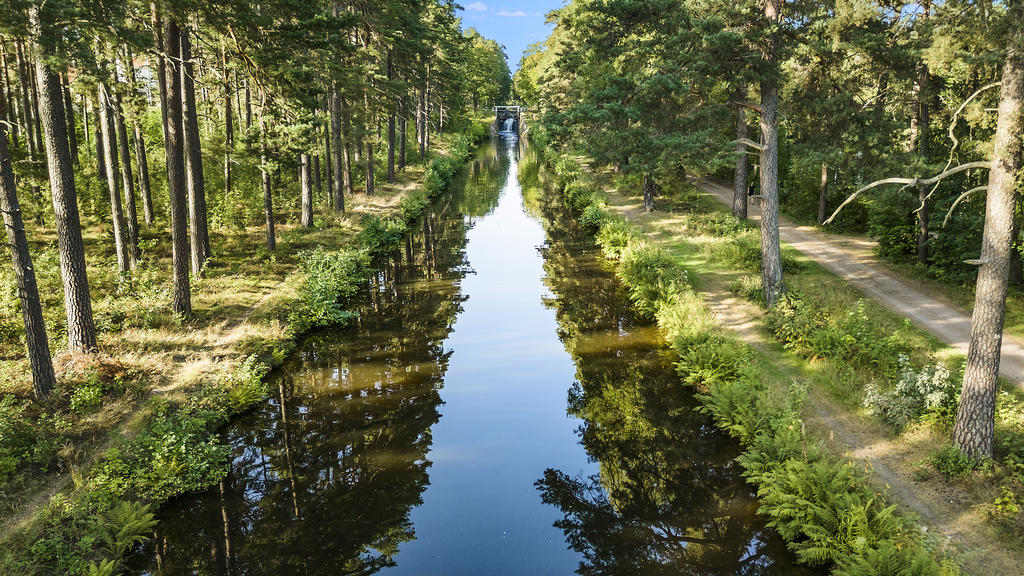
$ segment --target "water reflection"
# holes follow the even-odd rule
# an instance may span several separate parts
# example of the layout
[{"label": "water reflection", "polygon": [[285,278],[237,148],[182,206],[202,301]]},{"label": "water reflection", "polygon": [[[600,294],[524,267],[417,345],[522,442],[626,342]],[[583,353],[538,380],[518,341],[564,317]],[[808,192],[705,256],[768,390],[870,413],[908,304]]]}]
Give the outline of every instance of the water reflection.
[{"label": "water reflection", "polygon": [[714,429],[707,418],[695,412],[696,400],[674,373],[672,359],[655,327],[639,322],[627,304],[627,296],[593,246],[570,217],[547,195],[538,202],[546,220],[549,242],[544,252],[546,278],[555,296],[547,304],[556,310],[560,335],[577,368],[576,381],[569,393],[569,413],[584,420],[579,436],[589,455],[600,464],[599,474],[573,475],[549,468],[537,483],[544,501],[557,507],[564,515],[557,523],[571,546],[584,556],[577,571],[581,575],[614,574],[692,574],[708,575],[801,574],[778,537],[755,516],[756,500],[740,475],[734,444]]}]

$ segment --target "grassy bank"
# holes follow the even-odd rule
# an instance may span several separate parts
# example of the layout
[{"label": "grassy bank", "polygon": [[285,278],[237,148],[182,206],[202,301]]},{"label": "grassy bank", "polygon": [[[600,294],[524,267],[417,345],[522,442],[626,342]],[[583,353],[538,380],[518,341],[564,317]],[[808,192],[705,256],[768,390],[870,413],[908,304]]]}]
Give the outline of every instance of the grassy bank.
[{"label": "grassy bank", "polygon": [[166,311],[166,283],[159,273],[169,265],[169,248],[156,232],[142,272],[128,280],[111,276],[109,262],[98,252],[100,228],[92,230],[90,269],[103,356],[64,363],[59,392],[44,403],[30,402],[23,361],[8,350],[0,377],[0,492],[3,520],[0,532],[0,574],[117,574],[122,556],[151,534],[155,510],[170,498],[214,484],[227,473],[229,449],[216,433],[230,418],[259,404],[266,396],[262,377],[289,354],[302,334],[315,327],[343,325],[355,317],[354,307],[374,272],[404,240],[405,234],[434,198],[447,192],[457,172],[486,133],[486,121],[481,118],[441,140],[441,151],[421,167],[411,166],[395,186],[379,186],[377,196],[351,198],[348,215],[320,215],[314,229],[302,229],[287,220],[279,229],[278,249],[271,254],[260,248],[260,228],[220,229],[213,241],[217,254],[193,288],[194,316],[179,318]]},{"label": "grassy bank", "polygon": [[[943,445],[955,410],[961,362],[942,345],[794,252],[783,251],[789,297],[770,310],[760,304],[758,231],[714,208],[715,204],[688,187],[659,202],[663,227],[648,226],[642,215],[611,203],[597,190],[614,185],[613,175],[585,173],[572,158],[558,158],[550,162],[566,201],[592,231],[629,290],[638,309],[657,320],[677,354],[680,378],[697,389],[704,410],[745,448],[740,460],[747,480],[758,487],[763,513],[803,563],[830,567],[837,574],[950,574],[958,571],[948,556],[957,549],[939,550],[923,530],[921,520],[897,512],[893,505],[902,495],[885,493],[863,468],[829,450],[829,439],[805,424],[823,401],[873,427],[896,444],[910,437],[927,437],[911,481],[970,485],[971,506],[980,506],[1008,543],[1019,536],[1020,477],[1016,444],[1020,441],[1019,401],[1009,390],[1001,395],[999,435],[1002,448],[997,463],[970,463]],[[756,311],[756,332],[765,334],[765,345],[724,330],[708,307],[737,306],[732,300]],[[638,227],[617,216],[624,213],[643,223]]]}]

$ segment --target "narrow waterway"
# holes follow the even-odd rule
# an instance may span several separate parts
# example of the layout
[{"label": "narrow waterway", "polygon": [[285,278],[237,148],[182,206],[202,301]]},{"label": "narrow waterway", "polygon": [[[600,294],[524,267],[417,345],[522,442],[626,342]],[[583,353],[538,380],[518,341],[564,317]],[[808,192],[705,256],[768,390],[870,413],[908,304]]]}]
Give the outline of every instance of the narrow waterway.
[{"label": "narrow waterway", "polygon": [[133,557],[133,574],[339,575],[376,573],[429,575],[656,574],[800,574],[779,539],[754,515],[756,504],[735,463],[736,448],[695,411],[692,395],[678,380],[656,329],[634,318],[623,290],[584,234],[545,192],[536,155],[514,143],[495,142],[479,151],[449,198],[432,207],[399,256],[378,276],[355,328],[312,334],[269,380],[273,396],[261,409],[231,424],[224,434],[234,449],[231,473],[218,487],[171,502],[161,513],[155,539]]}]

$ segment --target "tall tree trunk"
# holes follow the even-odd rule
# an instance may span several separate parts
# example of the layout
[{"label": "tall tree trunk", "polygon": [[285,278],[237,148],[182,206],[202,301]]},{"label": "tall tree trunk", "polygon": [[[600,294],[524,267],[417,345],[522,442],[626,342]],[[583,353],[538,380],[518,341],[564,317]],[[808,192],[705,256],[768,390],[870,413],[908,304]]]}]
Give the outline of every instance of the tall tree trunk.
[{"label": "tall tree trunk", "polygon": [[300,159],[300,176],[301,198],[301,225],[308,228],[313,226],[314,217],[313,206],[313,193],[311,161],[309,153],[303,153]]},{"label": "tall tree trunk", "polygon": [[0,89],[4,94],[7,113],[6,120],[11,123],[11,128],[10,137],[12,142],[17,142],[18,128],[16,120],[19,114],[17,111],[18,101],[15,96],[8,69],[8,63],[7,50],[5,42],[0,41],[0,84]]},{"label": "tall tree trunk", "polygon": [[[43,140],[40,116],[41,111],[40,104],[39,95],[37,87],[37,72],[33,66],[26,64],[29,70],[31,76],[30,87],[31,98],[32,116],[33,121],[29,129],[34,132],[36,145],[36,151],[41,154],[43,145]],[[63,104],[63,92],[61,89],[61,100]],[[26,58],[26,62],[31,61]]]},{"label": "tall tree trunk", "polygon": [[205,181],[202,160],[200,137],[194,82],[194,64],[192,58],[190,31],[186,28],[181,30],[181,54],[182,110],[186,177],[188,196],[188,206],[192,273],[198,277],[202,272],[204,263],[211,255],[208,228],[207,204],[205,190]]},{"label": "tall tree trunk", "polygon": [[[927,65],[922,63],[919,70],[919,74],[915,88],[915,106],[918,123],[915,146],[922,163],[927,163],[930,150],[930,144],[928,132],[930,118],[928,96],[929,75]],[[918,262],[927,266],[929,259],[929,207],[926,200],[929,190],[925,187],[918,187],[918,193],[919,205],[916,217],[918,232],[916,253]]]},{"label": "tall tree trunk", "polygon": [[819,191],[819,197],[817,219],[818,226],[822,225],[827,217],[827,204],[829,180],[828,163],[824,159],[821,164],[821,175]]},{"label": "tall tree trunk", "polygon": [[147,226],[151,226],[154,218],[153,211],[152,199],[147,155],[145,143],[142,133],[141,125],[138,119],[133,119],[134,141],[135,153],[138,166],[139,189],[143,205],[144,221]]},{"label": "tall tree trunk", "polygon": [[223,113],[225,124],[225,144],[223,164],[224,192],[224,204],[228,205],[231,199],[232,183],[231,159],[234,146],[234,137],[231,84],[229,78],[226,43],[222,37],[221,42],[221,61],[223,78],[222,87],[224,92]]},{"label": "tall tree trunk", "polygon": [[[340,92],[336,84],[332,81],[329,105],[330,123],[330,163],[335,177],[331,183],[331,190],[335,212],[344,214],[345,208],[344,194],[350,185],[350,174],[347,159],[347,148],[342,145],[342,106]],[[339,173],[344,175],[344,181],[338,178]]]},{"label": "tall tree trunk", "polygon": [[375,170],[374,153],[372,136],[367,140],[366,145],[365,180],[365,191],[367,196],[372,196],[375,191]]},{"label": "tall tree trunk", "polygon": [[[768,306],[772,306],[784,291],[779,234],[778,175],[778,82],[777,77],[778,71],[777,54],[779,40],[776,32],[766,40],[765,62],[768,68],[761,82],[761,116],[760,123],[763,139],[760,176],[761,192],[761,240],[763,289]],[[767,0],[765,7],[765,18],[773,24],[781,21],[781,0]]]},{"label": "tall tree trunk", "polygon": [[417,106],[417,138],[419,158],[420,162],[425,161],[426,149],[426,120],[428,115],[425,110],[425,89],[419,91]]},{"label": "tall tree trunk", "polygon": [[105,181],[107,176],[106,171],[106,164],[102,131],[102,118],[100,112],[100,108],[101,104],[97,101],[94,106],[92,99],[90,101],[90,106],[95,115],[93,128],[95,157],[97,170],[97,176],[101,181]]},{"label": "tall tree trunk", "polygon": [[244,96],[244,112],[245,126],[246,130],[251,129],[252,123],[252,117],[251,94],[250,88],[248,80],[245,81]]},{"label": "tall tree trunk", "polygon": [[132,173],[127,130],[120,95],[115,91],[111,92],[113,119],[116,128],[117,148],[121,161],[121,181],[124,198],[126,230],[130,263],[133,269],[136,267],[141,256],[139,245],[139,231],[134,183]]},{"label": "tall tree trunk", "polygon": [[28,146],[28,151],[30,159],[34,158],[38,149],[34,129],[33,112],[35,108],[31,105],[32,95],[32,76],[22,43],[20,41],[16,43],[16,62],[19,74],[19,93],[21,101],[21,115],[19,119],[22,130],[20,132],[25,135]]},{"label": "tall tree trunk", "polygon": [[406,164],[406,149],[407,127],[407,105],[404,98],[400,107],[400,115],[398,127],[398,135],[399,139],[398,150],[398,170],[404,172]]},{"label": "tall tree trunk", "polygon": [[172,308],[175,313],[188,315],[192,312],[189,271],[190,243],[187,221],[187,187],[185,169],[182,100],[182,78],[180,68],[181,32],[174,18],[166,17],[163,24],[164,63],[166,91],[162,95],[165,110],[165,147],[172,236],[172,275],[173,281]]},{"label": "tall tree trunk", "polygon": [[[911,146],[917,153],[922,164],[927,164],[930,151],[929,132],[930,117],[929,102],[929,85],[930,81],[927,63],[923,61],[919,65],[913,89],[913,108],[911,116]],[[919,263],[926,266],[929,261],[929,207],[927,203],[928,189],[924,187],[917,187],[919,206],[916,214],[917,236],[916,256]],[[927,0],[923,4],[922,20],[927,20],[930,16],[931,3]]]},{"label": "tall tree trunk", "polygon": [[[73,164],[68,146],[66,119],[63,109],[63,102],[58,75],[43,61],[46,55],[41,47],[37,45],[35,64],[41,105],[45,148],[49,170],[49,177],[54,209],[67,320],[68,349],[74,353],[91,353],[97,350],[96,332],[93,318],[73,169]],[[29,12],[34,36],[40,39],[46,32],[39,18],[38,5],[32,5]],[[52,24],[46,23],[48,29]]]},{"label": "tall tree trunk", "polygon": [[642,189],[644,212],[653,212],[654,210],[655,183],[650,173],[645,173],[643,179]]},{"label": "tall tree trunk", "polygon": [[61,76],[67,127],[68,127],[69,148],[73,163],[76,167],[79,161],[78,156],[78,144],[75,121],[74,107],[69,84],[66,78],[66,74]]},{"label": "tall tree trunk", "polygon": [[[353,131],[348,103],[344,98],[340,98],[340,104],[343,130],[341,143],[342,151],[342,182],[346,193],[352,196],[354,193],[354,181],[352,175],[352,171],[351,144]],[[341,210],[344,211],[344,205]]]},{"label": "tall tree trunk", "polygon": [[[968,353],[961,397],[954,426],[953,441],[964,453],[977,457],[989,457],[992,453],[995,407],[1007,289],[1007,284],[1013,229],[1016,177],[1021,168],[1022,148],[1021,135],[1024,131],[1024,28],[1018,27],[1012,33],[1004,66],[993,155],[988,182],[985,221]],[[1011,22],[1020,22],[1024,17],[1024,1],[1010,0]]]},{"label": "tall tree trunk", "polygon": [[424,95],[424,108],[423,131],[423,140],[422,147],[425,155],[426,151],[430,149],[430,125],[432,89],[430,81],[430,68],[428,65],[427,70],[427,83]]},{"label": "tall tree trunk", "polygon": [[276,238],[271,181],[271,176],[268,164],[269,160],[268,153],[268,137],[266,119],[266,96],[264,92],[261,96],[261,103],[259,119],[260,139],[260,151],[262,186],[264,205],[266,240],[267,251],[276,251]]},{"label": "tall tree trunk", "polygon": [[49,395],[56,383],[37,284],[17,195],[7,136],[7,124],[9,117],[9,101],[6,96],[5,85],[0,84],[0,209],[7,234],[23,317],[28,355],[31,367],[34,391],[37,399],[43,399]]},{"label": "tall tree trunk", "polygon": [[[394,104],[389,101],[387,106],[390,108],[387,121],[387,183],[392,184],[396,182],[395,173],[396,115],[394,109]],[[393,79],[393,66],[391,49],[389,49],[387,55],[387,78],[390,90],[390,84]]]},{"label": "tall tree trunk", "polygon": [[[739,220],[746,220],[748,211],[747,204],[747,190],[749,166],[749,160],[747,156],[747,147],[740,140],[748,138],[748,128],[745,107],[736,105],[736,155],[734,171],[734,193],[732,207],[732,215]],[[737,102],[745,102],[747,98],[747,84],[743,84],[737,89],[735,97]]]},{"label": "tall tree trunk", "polygon": [[99,109],[102,138],[102,145],[105,162],[105,171],[109,176],[106,181],[110,200],[111,216],[116,257],[119,271],[123,273],[129,272],[132,267],[126,240],[125,225],[118,179],[119,169],[116,132],[112,111],[113,107],[107,86],[103,83],[99,83],[97,90],[97,100]]},{"label": "tall tree trunk", "polygon": [[323,197],[323,191],[321,175],[320,157],[318,153],[312,155],[312,167],[311,169],[313,181],[313,187],[316,197],[321,198]]}]

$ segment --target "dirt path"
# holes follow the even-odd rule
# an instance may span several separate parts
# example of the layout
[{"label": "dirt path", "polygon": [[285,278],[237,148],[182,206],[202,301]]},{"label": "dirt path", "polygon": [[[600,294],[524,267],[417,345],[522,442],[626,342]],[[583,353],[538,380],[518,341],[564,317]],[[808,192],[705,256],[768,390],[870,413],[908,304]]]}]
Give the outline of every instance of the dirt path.
[{"label": "dirt path", "polygon": [[[915,475],[920,459],[940,441],[926,431],[913,431],[895,438],[875,422],[863,419],[845,409],[820,392],[812,390],[804,416],[810,435],[826,443],[830,449],[869,471],[872,483],[905,513],[912,515],[940,545],[961,562],[965,575],[983,574],[996,576],[1024,574],[1024,557],[1002,544],[986,520],[984,507],[976,503],[990,501],[990,497],[980,498],[967,487],[938,478],[919,480]],[[779,349],[764,329],[763,312],[759,307],[729,291],[727,278],[719,278],[714,273],[702,275],[701,294],[718,324],[769,357],[778,357]],[[644,226],[652,236],[660,241],[671,242],[679,229],[673,214],[663,212],[645,213],[639,203],[626,199],[614,192],[608,192],[613,198],[610,208],[624,218]],[[778,367],[794,378],[800,378],[782,365]],[[863,250],[870,251],[870,242],[865,240]]]},{"label": "dirt path", "polygon": [[[885,270],[879,263],[873,252],[874,243],[865,238],[827,235],[809,226],[801,226],[780,217],[780,237],[782,242],[791,246],[894,312],[909,319],[922,329],[928,332],[966,356],[970,332],[971,316],[967,311],[944,298],[929,293],[913,285],[912,281],[897,276]],[[1024,341],[1004,333],[1000,369],[1000,375],[1024,388]],[[732,205],[733,187],[708,179],[696,181],[699,188],[709,193],[728,206]],[[755,220],[759,218],[759,208],[755,202],[750,205],[749,216]]]}]

